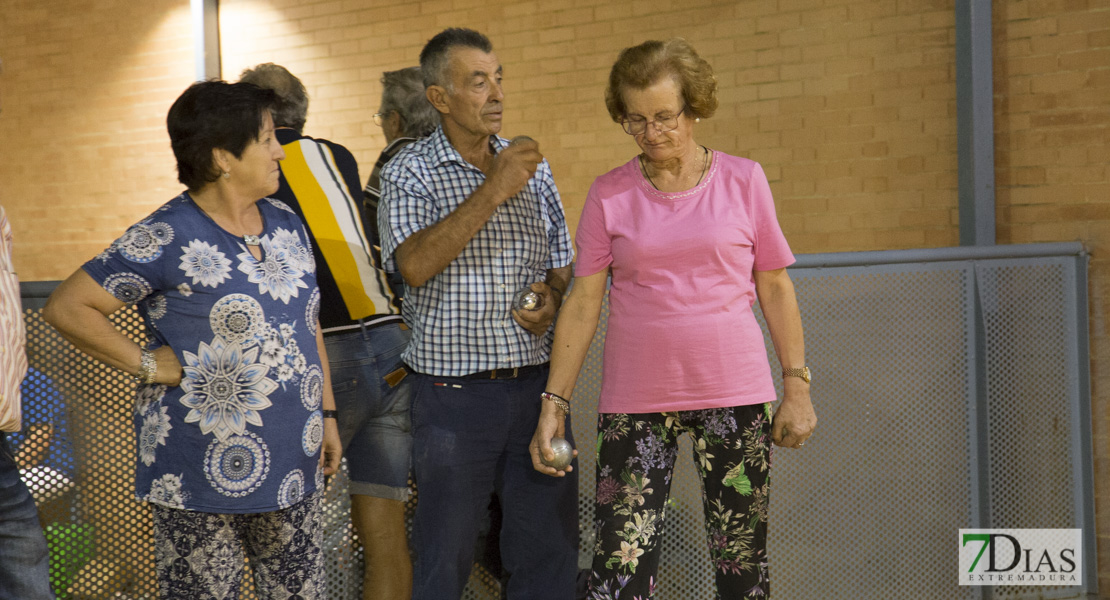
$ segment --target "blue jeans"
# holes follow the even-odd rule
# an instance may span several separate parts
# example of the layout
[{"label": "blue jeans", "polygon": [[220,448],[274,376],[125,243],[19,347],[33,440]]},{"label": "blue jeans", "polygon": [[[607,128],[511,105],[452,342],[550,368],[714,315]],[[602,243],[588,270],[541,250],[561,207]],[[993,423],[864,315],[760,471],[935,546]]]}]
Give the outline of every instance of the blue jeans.
[{"label": "blue jeans", "polygon": [[5,434],[0,431],[0,600],[39,600],[56,598],[50,587],[48,548],[31,494],[21,479]]},{"label": "blue jeans", "polygon": [[[491,492],[498,495],[504,512],[500,540],[503,567],[508,574],[507,593],[511,600],[566,600],[574,597],[579,535],[577,513],[577,470],[560,479],[535,472],[527,449],[537,425],[547,373],[547,368],[516,379],[482,381],[415,374],[413,411],[414,467],[419,497],[414,522],[415,563],[413,600],[453,600],[461,597],[474,560],[475,544],[482,518],[488,508]],[[569,420],[565,436],[573,443]]]},{"label": "blue jeans", "polygon": [[338,413],[338,429],[348,463],[351,494],[406,501],[410,494],[409,481],[412,443],[410,417],[411,379],[404,376],[401,354],[408,344],[410,334],[397,322],[359,330],[325,336],[332,387]]}]

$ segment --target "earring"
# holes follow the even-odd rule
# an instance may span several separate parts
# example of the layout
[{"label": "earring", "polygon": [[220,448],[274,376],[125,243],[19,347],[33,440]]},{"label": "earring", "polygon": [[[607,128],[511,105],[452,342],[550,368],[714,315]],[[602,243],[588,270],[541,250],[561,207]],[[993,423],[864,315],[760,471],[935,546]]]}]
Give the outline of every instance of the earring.
[{"label": "earring", "polygon": [[228,171],[223,171],[222,173],[222,177],[225,179],[229,179],[230,177],[230,172]]},{"label": "earring", "polygon": [[696,117],[698,118],[695,118],[695,123],[700,123],[700,117]]}]

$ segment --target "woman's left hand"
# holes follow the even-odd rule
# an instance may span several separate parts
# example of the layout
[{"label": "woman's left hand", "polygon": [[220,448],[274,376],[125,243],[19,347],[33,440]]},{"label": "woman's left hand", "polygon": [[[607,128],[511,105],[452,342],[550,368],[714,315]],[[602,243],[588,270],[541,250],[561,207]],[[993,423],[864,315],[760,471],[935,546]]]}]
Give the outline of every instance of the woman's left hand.
[{"label": "woman's left hand", "polygon": [[166,385],[171,387],[175,387],[180,385],[183,373],[183,369],[179,359],[173,349],[167,345],[163,345],[152,351],[155,357],[157,368],[155,375],[155,383]]},{"label": "woman's left hand", "polygon": [[[337,418],[324,418],[324,433],[320,455],[319,464],[325,476],[331,476],[338,472],[342,455],[342,445],[338,431]],[[318,319],[316,325],[316,342],[323,378],[321,405],[321,409],[335,411],[336,406],[332,389],[329,361],[323,335],[323,330]]]},{"label": "woman's left hand", "polygon": [[340,463],[342,452],[342,446],[338,432],[337,423],[336,419],[328,418],[324,418],[324,432],[323,443],[320,456],[320,465],[323,470],[325,476],[331,476],[337,473]]},{"label": "woman's left hand", "polygon": [[[565,439],[565,419],[570,415],[564,415],[560,409],[553,403],[544,400],[535,433],[529,445],[529,452],[531,456],[534,469],[539,472],[554,477],[563,477],[574,469],[572,465],[559,469],[543,464],[542,459],[547,455],[555,457],[550,445],[550,440],[557,437]],[[572,449],[572,457],[576,457],[578,453],[577,449]]]},{"label": "woman's left hand", "polygon": [[772,440],[776,445],[793,448],[801,448],[813,433],[817,422],[816,416],[810,399],[809,384],[797,378],[787,378],[784,382],[785,390],[784,397],[774,415],[772,423]]}]

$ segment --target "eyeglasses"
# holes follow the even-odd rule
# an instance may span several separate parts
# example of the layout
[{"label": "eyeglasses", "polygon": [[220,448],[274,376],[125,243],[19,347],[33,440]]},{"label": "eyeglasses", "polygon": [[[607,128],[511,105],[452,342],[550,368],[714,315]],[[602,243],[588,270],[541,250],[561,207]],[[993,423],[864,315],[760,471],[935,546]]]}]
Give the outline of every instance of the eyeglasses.
[{"label": "eyeglasses", "polygon": [[381,126],[384,120],[392,111],[388,111],[384,112],[380,112],[372,114],[372,120],[376,126]]},{"label": "eyeglasses", "polygon": [[648,125],[653,125],[657,133],[662,133],[671,131],[677,129],[679,117],[683,114],[687,107],[685,104],[682,109],[672,116],[649,120],[642,117],[625,117],[621,122],[622,127],[627,134],[632,135],[640,135],[646,132]]}]

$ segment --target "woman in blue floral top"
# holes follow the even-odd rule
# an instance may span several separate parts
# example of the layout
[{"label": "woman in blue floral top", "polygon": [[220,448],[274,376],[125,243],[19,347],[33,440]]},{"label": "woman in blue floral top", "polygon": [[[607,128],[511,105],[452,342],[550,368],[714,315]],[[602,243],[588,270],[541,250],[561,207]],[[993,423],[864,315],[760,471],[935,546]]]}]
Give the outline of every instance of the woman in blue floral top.
[{"label": "woman in blue floral top", "polygon": [[[193,84],[171,107],[167,122],[181,182],[189,189],[156,210],[62,283],[45,306],[44,317],[80,350],[110,365],[138,376],[134,421],[137,439],[136,494],[153,506],[158,581],[164,598],[236,598],[245,557],[252,563],[260,598],[324,598],[319,510],[323,476],[335,473],[341,450],[334,419],[325,417],[334,407],[325,352],[318,325],[319,298],[312,255],[304,226],[286,204],[264,197],[277,191],[283,150],[275,138],[272,117],[273,93],[248,84],[212,81]],[[134,303],[149,332],[149,342],[141,348],[115,329],[106,316]]]}]

